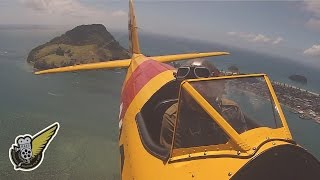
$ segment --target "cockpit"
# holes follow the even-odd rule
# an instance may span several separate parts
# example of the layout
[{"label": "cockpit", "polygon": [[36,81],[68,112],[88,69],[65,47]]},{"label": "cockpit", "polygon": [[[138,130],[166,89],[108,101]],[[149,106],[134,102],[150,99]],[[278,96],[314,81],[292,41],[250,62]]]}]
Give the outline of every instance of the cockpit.
[{"label": "cockpit", "polygon": [[[256,75],[248,75],[230,76],[207,78],[186,80],[180,83],[177,99],[171,97],[168,106],[176,105],[177,111],[173,125],[173,129],[165,133],[170,133],[168,142],[170,146],[164,148],[162,144],[157,141],[161,135],[161,128],[154,132],[158,133],[153,140],[161,148],[167,149],[168,153],[168,158],[175,160],[193,154],[201,154],[211,152],[214,154],[235,155],[240,153],[249,154],[253,147],[257,147],[269,139],[291,139],[291,135],[283,115],[280,105],[276,98],[275,93],[267,76],[263,74]],[[163,118],[154,117],[153,120],[157,118],[159,122]],[[158,126],[162,123],[156,122]]]},{"label": "cockpit", "polygon": [[276,104],[269,87],[264,76],[239,76],[237,77],[224,77],[188,80],[183,82],[181,86],[179,98],[178,112],[173,141],[173,152],[177,149],[185,149],[197,147],[213,146],[218,147],[219,145],[235,143],[243,143],[238,141],[240,136],[248,131],[261,128],[267,130],[282,128],[283,126],[279,113],[279,108]]}]

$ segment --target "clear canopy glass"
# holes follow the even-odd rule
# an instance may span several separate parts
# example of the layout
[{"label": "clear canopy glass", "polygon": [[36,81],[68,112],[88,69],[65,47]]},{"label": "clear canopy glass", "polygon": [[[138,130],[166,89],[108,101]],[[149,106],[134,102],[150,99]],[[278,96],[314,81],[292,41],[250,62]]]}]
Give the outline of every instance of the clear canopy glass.
[{"label": "clear canopy glass", "polygon": [[[191,85],[223,118],[238,134],[240,134],[255,128],[264,127],[274,129],[283,127],[278,111],[271,96],[270,91],[263,76],[261,77],[245,77],[218,79],[208,79],[193,81],[188,81]],[[203,146],[207,146],[227,143],[229,138],[224,131],[208,113],[206,109],[200,106],[198,102],[182,87],[180,93],[178,117],[176,127],[174,141],[174,149],[181,148],[185,148]]]}]

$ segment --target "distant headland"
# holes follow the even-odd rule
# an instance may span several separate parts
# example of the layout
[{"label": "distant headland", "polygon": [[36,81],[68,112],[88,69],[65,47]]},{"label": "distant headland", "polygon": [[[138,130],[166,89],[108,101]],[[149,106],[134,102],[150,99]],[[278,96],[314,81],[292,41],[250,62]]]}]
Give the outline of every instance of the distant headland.
[{"label": "distant headland", "polygon": [[73,65],[80,64],[113,60],[118,59],[124,59],[129,58],[129,52],[118,43],[114,38],[107,30],[105,26],[101,24],[94,24],[90,25],[80,25],[60,36],[55,38],[48,42],[33,49],[28,55],[27,62],[32,63],[35,68],[40,70],[53,68]]}]

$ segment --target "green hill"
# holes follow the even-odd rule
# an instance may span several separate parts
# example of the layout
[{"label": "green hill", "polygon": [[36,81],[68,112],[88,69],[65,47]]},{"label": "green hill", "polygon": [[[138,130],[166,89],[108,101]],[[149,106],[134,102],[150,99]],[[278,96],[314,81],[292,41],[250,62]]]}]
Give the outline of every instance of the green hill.
[{"label": "green hill", "polygon": [[129,58],[128,50],[124,49],[114,38],[107,30],[104,25],[98,24],[91,25],[83,25],[76,27],[73,29],[60,36],[55,38],[48,42],[33,49],[29,54],[27,60],[28,62],[33,64],[35,68],[40,70],[53,68],[87,63],[107,61],[111,60],[124,59]]}]

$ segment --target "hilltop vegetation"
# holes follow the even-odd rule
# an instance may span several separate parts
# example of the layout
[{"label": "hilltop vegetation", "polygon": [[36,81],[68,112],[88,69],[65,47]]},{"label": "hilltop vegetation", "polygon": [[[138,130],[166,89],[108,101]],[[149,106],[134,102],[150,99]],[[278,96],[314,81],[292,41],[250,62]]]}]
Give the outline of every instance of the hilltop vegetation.
[{"label": "hilltop vegetation", "polygon": [[120,59],[124,59],[129,58],[129,54],[127,50],[122,47],[107,30],[103,25],[99,24],[94,24],[92,25],[83,25],[76,27],[73,29],[60,36],[55,38],[48,42],[33,49],[29,54],[27,60],[28,62],[33,64],[35,69],[45,69],[81,64],[106,61]]}]

